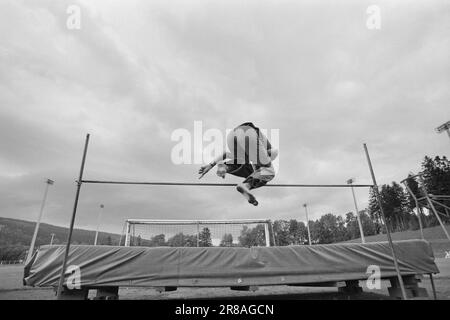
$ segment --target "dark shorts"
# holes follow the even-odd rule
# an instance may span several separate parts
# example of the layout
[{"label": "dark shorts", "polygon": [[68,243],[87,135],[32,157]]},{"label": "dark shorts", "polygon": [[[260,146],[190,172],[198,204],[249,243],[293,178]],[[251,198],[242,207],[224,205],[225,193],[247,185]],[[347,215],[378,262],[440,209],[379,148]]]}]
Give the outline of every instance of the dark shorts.
[{"label": "dark shorts", "polygon": [[232,160],[223,163],[227,168],[227,173],[240,177],[247,178],[242,182],[249,184],[249,188],[253,189],[261,187],[265,185],[274,178],[275,174],[274,170],[272,166],[268,167],[259,167],[255,168],[252,164],[237,164]]}]

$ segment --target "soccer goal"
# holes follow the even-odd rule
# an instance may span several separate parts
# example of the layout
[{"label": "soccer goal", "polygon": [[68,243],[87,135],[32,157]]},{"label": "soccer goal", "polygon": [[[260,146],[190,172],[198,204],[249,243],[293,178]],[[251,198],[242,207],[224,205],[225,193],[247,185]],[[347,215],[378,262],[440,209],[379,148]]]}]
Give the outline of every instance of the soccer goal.
[{"label": "soccer goal", "polygon": [[271,246],[271,238],[273,241],[273,231],[271,221],[267,219],[214,220],[163,220],[141,219],[126,219],[124,227],[124,231],[120,243],[126,246],[140,246],[155,247],[160,246],[183,247],[241,247],[264,246]]}]

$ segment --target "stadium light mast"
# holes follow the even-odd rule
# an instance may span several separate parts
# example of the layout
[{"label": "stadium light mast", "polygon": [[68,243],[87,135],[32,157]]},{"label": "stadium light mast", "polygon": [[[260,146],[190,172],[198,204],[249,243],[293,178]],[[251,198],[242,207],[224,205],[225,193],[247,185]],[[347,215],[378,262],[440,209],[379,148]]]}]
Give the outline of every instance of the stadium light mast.
[{"label": "stadium light mast", "polygon": [[305,204],[307,203],[303,204],[303,206],[305,209],[306,218],[306,222],[308,237],[309,245],[312,245],[310,232],[309,221],[308,215],[307,204]]},{"label": "stadium light mast", "polygon": [[354,178],[349,178],[351,179],[347,180],[347,184],[351,185],[351,189],[353,197],[357,220],[360,232],[361,238],[362,243],[365,243],[365,239],[363,229],[361,220],[357,204],[355,193],[353,186]]},{"label": "stadium light mast", "polygon": [[102,205],[101,203],[99,212],[98,216],[97,225],[95,236],[94,245],[97,245],[98,237],[100,222],[101,222],[102,210],[104,207],[103,203]]},{"label": "stadium light mast", "polygon": [[441,133],[445,131],[446,131],[450,139],[450,121],[447,121],[447,122],[441,125],[434,130],[438,133]]},{"label": "stadium light mast", "polygon": [[55,234],[53,233],[51,233],[51,238],[50,245],[53,245],[54,238]]},{"label": "stadium light mast", "polygon": [[38,233],[40,222],[42,218],[43,213],[47,197],[49,186],[54,184],[54,180],[48,179],[46,181],[46,185],[44,195],[41,206],[40,210],[36,224],[34,232],[28,253],[26,261],[27,262],[30,260],[33,254],[36,240]]}]

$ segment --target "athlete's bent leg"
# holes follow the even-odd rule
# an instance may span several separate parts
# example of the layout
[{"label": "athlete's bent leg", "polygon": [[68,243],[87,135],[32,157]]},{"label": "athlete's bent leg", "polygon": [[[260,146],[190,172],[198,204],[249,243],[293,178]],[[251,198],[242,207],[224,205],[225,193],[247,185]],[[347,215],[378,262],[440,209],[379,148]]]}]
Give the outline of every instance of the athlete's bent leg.
[{"label": "athlete's bent leg", "polygon": [[248,183],[243,182],[243,183],[238,184],[236,188],[238,192],[240,192],[247,200],[247,201],[255,206],[259,205],[258,204],[258,202],[254,196],[250,191],[250,184]]}]

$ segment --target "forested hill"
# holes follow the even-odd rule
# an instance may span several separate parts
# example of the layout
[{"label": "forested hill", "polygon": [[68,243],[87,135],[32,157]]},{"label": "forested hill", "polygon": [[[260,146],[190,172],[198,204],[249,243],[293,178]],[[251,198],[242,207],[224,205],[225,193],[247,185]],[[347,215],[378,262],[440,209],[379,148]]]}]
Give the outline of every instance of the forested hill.
[{"label": "forested hill", "polygon": [[[28,246],[30,245],[35,226],[35,222],[0,217],[0,247],[11,246]],[[51,234],[54,234],[53,244],[58,244],[65,243],[68,233],[68,228],[61,227],[43,223],[41,222],[38,235],[36,242],[36,246],[47,244],[50,244],[51,238]],[[72,239],[72,244],[94,244],[95,231],[79,229],[74,229]],[[117,234],[99,232],[98,244],[117,245],[121,236]]]}]

